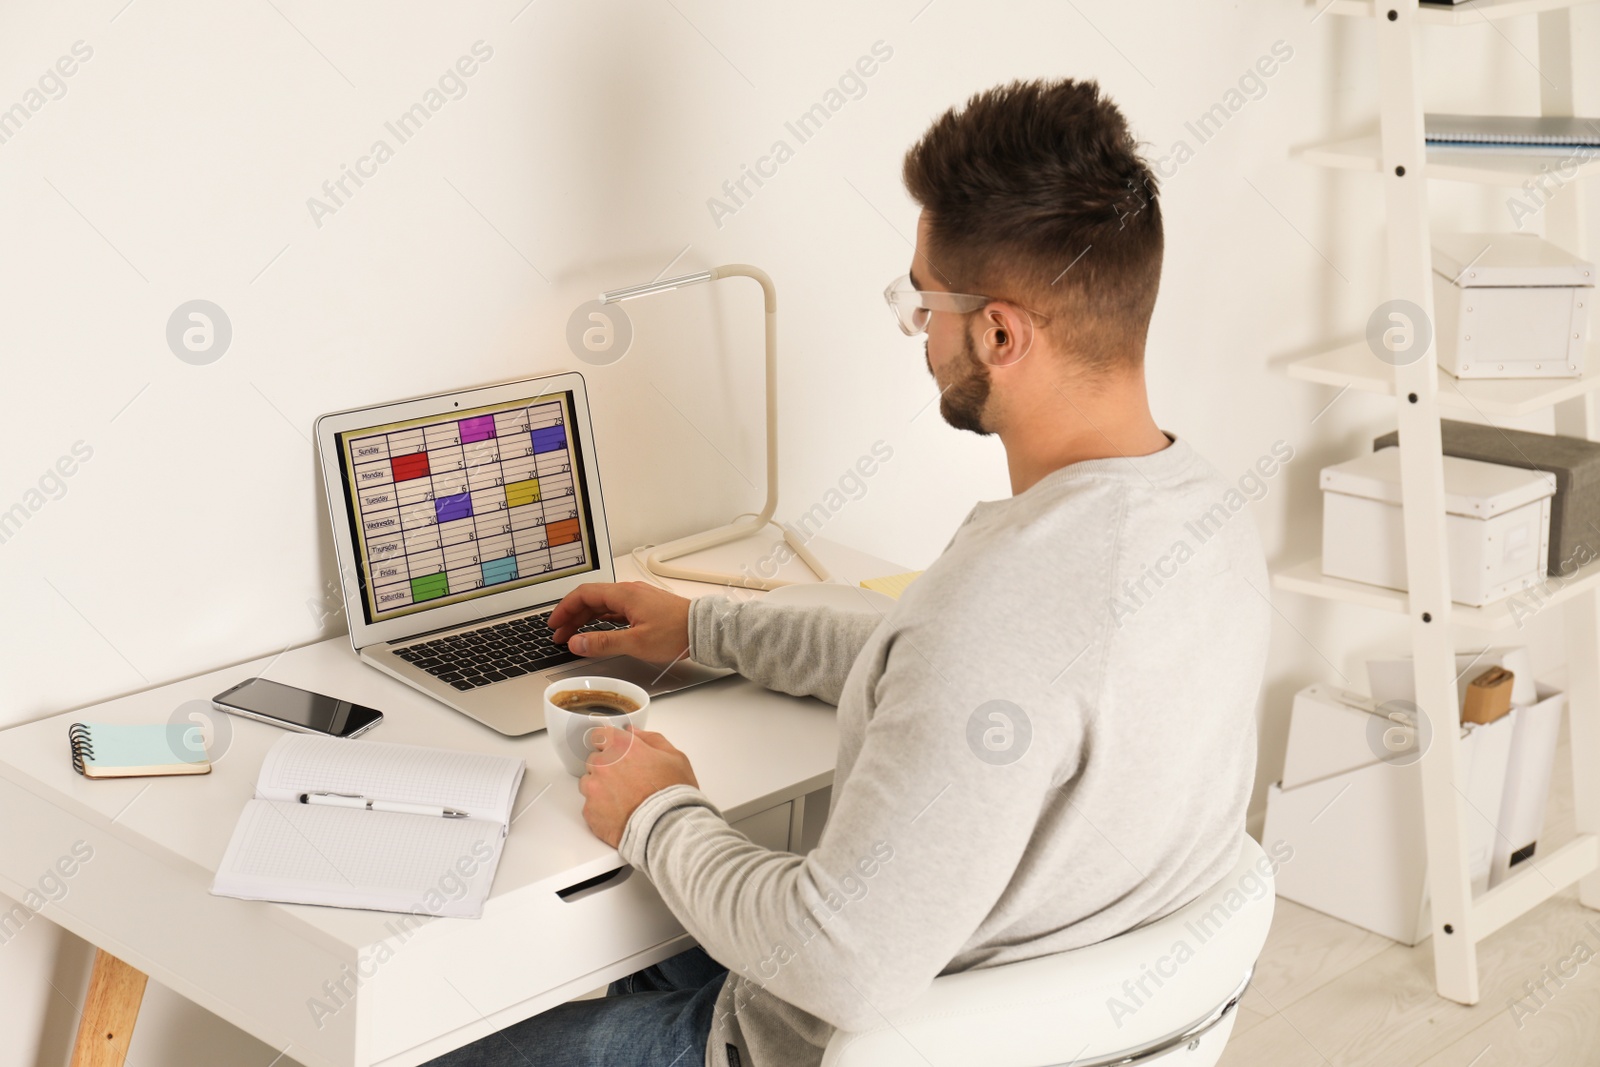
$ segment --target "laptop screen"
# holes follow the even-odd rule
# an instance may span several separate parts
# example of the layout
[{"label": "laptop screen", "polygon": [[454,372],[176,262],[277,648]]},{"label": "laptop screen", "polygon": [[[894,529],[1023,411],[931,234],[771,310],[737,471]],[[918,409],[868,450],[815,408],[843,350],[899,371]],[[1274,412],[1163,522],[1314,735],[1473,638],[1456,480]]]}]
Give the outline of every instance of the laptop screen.
[{"label": "laptop screen", "polygon": [[342,432],[335,435],[365,617],[369,624],[598,569],[582,451],[574,423],[574,394],[565,392]]}]

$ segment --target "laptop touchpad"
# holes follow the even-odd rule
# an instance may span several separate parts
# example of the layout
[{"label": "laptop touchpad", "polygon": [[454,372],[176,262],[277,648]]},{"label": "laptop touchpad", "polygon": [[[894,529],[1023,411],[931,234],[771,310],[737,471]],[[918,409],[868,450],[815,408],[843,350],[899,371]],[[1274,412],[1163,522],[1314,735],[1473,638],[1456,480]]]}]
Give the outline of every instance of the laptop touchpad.
[{"label": "laptop touchpad", "polygon": [[618,673],[627,664],[644,664],[631,656],[606,656],[605,659],[588,659],[558,670],[554,670],[543,676],[552,681],[559,681],[563,678],[577,678],[583,675],[600,675],[607,678],[621,678],[625,681],[635,680]]},{"label": "laptop touchpad", "polygon": [[583,662],[546,675],[551,682],[584,675],[614,678],[632,682],[640,686],[653,696],[671,692],[722,677],[733,672],[723,669],[713,669],[684,659],[666,668],[629,656],[615,656]]},{"label": "laptop touchpad", "polygon": [[567,668],[551,672],[546,676],[552,681],[581,676],[595,676],[620,679],[634,683],[648,689],[652,682],[662,673],[662,669],[630,656],[615,656],[585,661]]}]

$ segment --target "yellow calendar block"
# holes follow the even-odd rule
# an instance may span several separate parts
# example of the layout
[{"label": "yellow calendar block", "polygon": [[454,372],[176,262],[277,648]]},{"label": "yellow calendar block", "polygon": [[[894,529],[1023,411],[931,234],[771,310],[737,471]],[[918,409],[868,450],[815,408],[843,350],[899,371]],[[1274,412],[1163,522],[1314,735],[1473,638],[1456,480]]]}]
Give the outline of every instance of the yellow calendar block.
[{"label": "yellow calendar block", "polygon": [[514,508],[540,501],[539,483],[537,478],[507,483],[504,487],[507,507]]}]

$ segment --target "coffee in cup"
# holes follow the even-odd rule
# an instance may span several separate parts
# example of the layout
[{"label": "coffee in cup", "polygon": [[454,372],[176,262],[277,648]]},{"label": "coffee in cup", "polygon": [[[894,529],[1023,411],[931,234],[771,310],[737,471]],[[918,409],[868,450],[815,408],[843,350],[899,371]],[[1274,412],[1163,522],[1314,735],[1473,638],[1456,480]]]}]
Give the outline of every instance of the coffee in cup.
[{"label": "coffee in cup", "polygon": [[[595,750],[591,739],[596,728],[608,726],[624,730],[644,727],[649,707],[649,694],[641,687],[625,680],[595,676],[574,676],[551,683],[544,693],[545,716],[548,735],[564,768],[576,778],[587,773],[588,758]],[[621,758],[625,749],[607,749],[607,757]]]},{"label": "coffee in cup", "polygon": [[595,689],[573,689],[560,692],[551,696],[552,703],[565,710],[580,714],[599,714],[626,715],[639,711],[641,705],[625,694],[609,690]]}]

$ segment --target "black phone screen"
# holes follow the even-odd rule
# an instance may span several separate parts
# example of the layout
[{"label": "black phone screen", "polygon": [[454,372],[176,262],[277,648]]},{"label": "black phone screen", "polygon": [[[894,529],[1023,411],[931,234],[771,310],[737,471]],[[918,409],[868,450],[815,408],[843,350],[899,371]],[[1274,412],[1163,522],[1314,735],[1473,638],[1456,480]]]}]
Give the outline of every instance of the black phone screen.
[{"label": "black phone screen", "polygon": [[308,730],[343,737],[357,734],[381,719],[383,715],[374,709],[336,698],[259,678],[251,678],[214,698],[214,702],[227,709],[234,709]]}]

